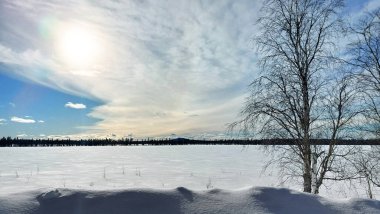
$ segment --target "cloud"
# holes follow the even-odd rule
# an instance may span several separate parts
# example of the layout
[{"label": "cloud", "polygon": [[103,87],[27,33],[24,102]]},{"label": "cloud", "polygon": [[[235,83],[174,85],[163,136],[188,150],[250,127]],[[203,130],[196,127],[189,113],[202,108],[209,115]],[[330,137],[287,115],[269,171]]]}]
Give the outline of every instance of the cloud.
[{"label": "cloud", "polygon": [[36,123],[36,121],[32,119],[26,119],[18,117],[15,117],[15,116],[11,118],[11,121],[14,122],[19,123],[23,123],[27,124]]},{"label": "cloud", "polygon": [[11,101],[10,103],[9,101],[9,105],[14,108],[15,107],[17,106],[13,103]]},{"label": "cloud", "polygon": [[363,11],[367,11],[372,12],[375,10],[379,9],[380,5],[380,2],[377,0],[372,0],[368,1],[366,5],[363,9]]},{"label": "cloud", "polygon": [[[186,1],[188,0],[158,2],[154,0],[140,1],[100,1],[93,5],[84,1],[80,4],[69,1],[54,3],[43,0],[34,0],[26,3],[19,0],[10,0],[1,5],[7,8],[2,16],[11,22],[0,22],[0,29],[9,36],[0,37],[0,62],[9,69],[2,69],[9,74],[67,93],[101,101],[101,105],[91,110],[89,115],[100,120],[96,124],[87,127],[83,134],[106,135],[113,132],[123,137],[126,133],[132,133],[136,136],[152,136],[189,133],[201,133],[225,130],[225,124],[235,120],[243,101],[247,86],[255,75],[256,66],[251,40],[257,29],[254,25],[261,1],[244,0],[240,1],[213,1],[206,4],[202,0]],[[75,69],[65,64],[51,52],[51,47],[56,47],[54,33],[59,31],[59,26],[73,22],[83,23],[97,33],[100,43],[105,50],[102,58],[89,66]],[[64,107],[79,106],[69,102]],[[44,30],[44,35],[34,29]]]},{"label": "cloud", "polygon": [[42,120],[38,120],[38,123],[44,123],[46,121]]},{"label": "cloud", "polygon": [[7,119],[4,119],[0,118],[0,125],[1,125],[5,124],[6,120]]},{"label": "cloud", "polygon": [[79,103],[75,103],[69,102],[65,104],[65,107],[69,108],[78,109],[86,109],[86,105]]}]

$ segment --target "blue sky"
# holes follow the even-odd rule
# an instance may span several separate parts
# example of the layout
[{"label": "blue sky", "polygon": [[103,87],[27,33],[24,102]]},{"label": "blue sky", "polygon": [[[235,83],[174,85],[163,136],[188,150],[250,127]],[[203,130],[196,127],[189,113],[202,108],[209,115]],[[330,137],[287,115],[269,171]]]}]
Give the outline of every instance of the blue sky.
[{"label": "blue sky", "polygon": [[[172,135],[210,138],[224,136],[226,124],[235,121],[246,95],[247,85],[258,73],[252,39],[257,31],[254,23],[258,16],[261,1],[244,0],[232,1],[223,0],[219,1],[183,0],[167,1],[145,0],[110,1],[4,0],[0,2],[0,97],[0,136],[41,137],[53,136],[74,137],[105,137],[109,136],[124,137],[130,135],[137,137],[155,137]],[[352,17],[357,17],[365,11],[380,6],[379,0],[359,1],[349,0],[345,12]]]},{"label": "blue sky", "polygon": [[[40,137],[56,135],[69,135],[78,132],[78,129],[82,129],[93,124],[98,120],[87,116],[93,107],[102,103],[84,98],[67,94],[35,84],[18,80],[1,74],[0,77],[0,90],[7,93],[0,93],[0,115],[3,120],[1,123],[1,133],[6,136],[17,136]],[[86,109],[76,109],[65,106],[68,102],[81,103],[86,103]],[[25,120],[17,119],[18,117]]]}]

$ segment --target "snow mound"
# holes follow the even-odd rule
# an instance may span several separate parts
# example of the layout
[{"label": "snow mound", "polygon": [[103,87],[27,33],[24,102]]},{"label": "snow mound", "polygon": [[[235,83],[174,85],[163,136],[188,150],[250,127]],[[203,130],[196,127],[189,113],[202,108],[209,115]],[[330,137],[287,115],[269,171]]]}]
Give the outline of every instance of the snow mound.
[{"label": "snow mound", "polygon": [[124,214],[176,214],[199,213],[232,214],[255,213],[259,214],[276,213],[306,213],[310,214],[317,213],[380,213],[380,201],[365,199],[333,200],[310,194],[295,191],[283,188],[256,187],[248,189],[229,191],[217,189],[202,191],[192,191],[182,187],[171,190],[135,189],[104,191],[61,189],[32,191],[0,196],[0,213],[47,214],[55,213],[56,214],[101,214],[105,213]]}]

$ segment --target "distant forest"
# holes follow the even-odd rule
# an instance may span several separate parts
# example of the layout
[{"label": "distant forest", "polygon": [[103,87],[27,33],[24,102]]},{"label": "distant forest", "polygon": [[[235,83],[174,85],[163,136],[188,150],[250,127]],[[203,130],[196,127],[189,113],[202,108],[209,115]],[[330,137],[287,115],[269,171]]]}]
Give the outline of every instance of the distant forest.
[{"label": "distant forest", "polygon": [[[229,139],[207,140],[198,140],[182,138],[168,139],[170,138],[162,139],[141,139],[125,138],[116,140],[114,139],[83,139],[79,140],[65,139],[25,139],[6,137],[0,138],[0,147],[43,147],[66,146],[149,146],[172,145],[296,145],[299,141],[292,139],[259,139],[261,140],[253,139]],[[380,145],[380,139],[372,139],[370,140],[337,140],[336,145]],[[331,142],[327,139],[315,139],[310,141],[312,145],[329,145]]]}]

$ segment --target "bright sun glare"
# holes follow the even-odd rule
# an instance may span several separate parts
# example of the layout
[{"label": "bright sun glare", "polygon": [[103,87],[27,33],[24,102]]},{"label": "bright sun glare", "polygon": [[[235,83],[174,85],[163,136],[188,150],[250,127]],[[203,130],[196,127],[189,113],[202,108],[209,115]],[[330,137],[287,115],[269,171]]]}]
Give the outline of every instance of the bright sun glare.
[{"label": "bright sun glare", "polygon": [[95,32],[80,26],[65,26],[60,32],[58,36],[58,49],[59,55],[66,65],[74,69],[81,69],[90,67],[94,63],[95,63],[100,54],[100,49],[101,47],[100,42]]}]

